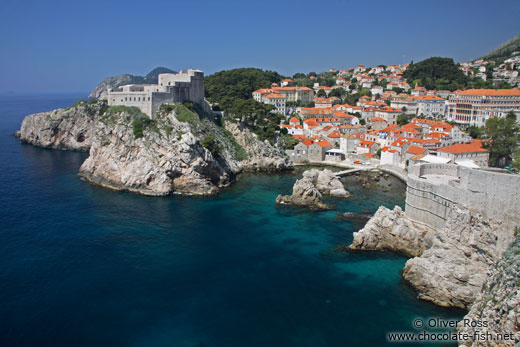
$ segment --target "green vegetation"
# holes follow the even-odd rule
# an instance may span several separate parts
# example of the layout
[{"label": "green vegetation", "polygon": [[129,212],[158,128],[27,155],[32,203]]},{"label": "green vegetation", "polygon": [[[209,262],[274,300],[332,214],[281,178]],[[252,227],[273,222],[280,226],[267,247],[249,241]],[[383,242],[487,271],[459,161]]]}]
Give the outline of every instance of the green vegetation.
[{"label": "green vegetation", "polygon": [[192,125],[194,125],[200,121],[199,115],[195,112],[194,111],[189,109],[186,105],[182,104],[175,104],[174,108],[177,116],[177,119],[182,122],[186,122]]},{"label": "green vegetation", "polygon": [[273,71],[264,71],[260,69],[252,68],[237,68],[239,69],[226,70],[218,72],[212,75],[206,76],[204,81],[206,97],[212,101],[218,101],[224,98],[237,98],[246,100],[252,98],[252,92],[257,89],[264,88],[270,88],[272,83],[277,83],[285,77]]},{"label": "green vegetation", "polygon": [[399,114],[397,117],[396,121],[399,126],[402,126],[409,123],[414,117],[413,115]]},{"label": "green vegetation", "polygon": [[464,88],[468,82],[468,78],[458,67],[451,58],[432,57],[424,60],[416,64],[412,62],[407,70],[403,74],[412,88],[417,84],[428,89],[446,90],[447,89],[451,91]]},{"label": "green vegetation", "polygon": [[139,117],[133,120],[132,125],[133,129],[133,133],[136,139],[142,138],[144,134],[143,133],[145,128],[147,127],[155,124],[155,122],[151,119],[144,115],[144,117]]},{"label": "green vegetation", "polygon": [[294,149],[294,146],[298,144],[299,142],[298,140],[294,138],[290,135],[286,134],[280,134],[281,138],[284,140],[285,146],[284,148],[287,149]]},{"label": "green vegetation", "polygon": [[221,149],[219,145],[213,136],[205,136],[201,142],[201,145],[210,151],[214,157],[216,157],[220,155]]},{"label": "green vegetation", "polygon": [[517,145],[516,144],[520,139],[520,128],[516,122],[516,116],[514,113],[510,113],[505,118],[491,117],[486,123],[483,136],[488,140],[483,143],[483,146],[489,151],[490,157],[490,165],[495,167],[504,166],[509,158],[513,157],[513,153],[516,149]]},{"label": "green vegetation", "polygon": [[65,109],[65,110],[69,110],[73,108],[74,108],[86,103],[85,99],[81,98],[79,99],[77,99],[74,104],[66,108]]}]

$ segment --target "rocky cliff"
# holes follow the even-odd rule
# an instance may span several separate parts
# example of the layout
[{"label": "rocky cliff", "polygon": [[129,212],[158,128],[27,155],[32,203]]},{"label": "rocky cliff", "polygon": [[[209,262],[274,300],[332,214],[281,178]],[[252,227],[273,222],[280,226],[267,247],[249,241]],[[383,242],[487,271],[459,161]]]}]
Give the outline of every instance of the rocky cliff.
[{"label": "rocky cliff", "polygon": [[81,166],[79,174],[90,182],[109,188],[156,196],[175,193],[205,195],[213,194],[235,181],[237,174],[243,170],[272,171],[291,169],[292,163],[282,150],[257,140],[255,135],[237,125],[227,125],[234,133],[218,125],[208,116],[201,116],[182,105],[168,105],[152,120],[137,109],[119,106],[107,107],[105,102],[93,102],[77,104],[69,109],[27,116],[18,134],[21,140],[41,147],[90,151],[90,155]]},{"label": "rocky cliff", "polygon": [[23,142],[37,146],[46,148],[72,150],[87,152],[89,150],[95,136],[95,125],[98,118],[107,108],[106,102],[79,102],[75,105],[68,108],[35,114],[27,116],[22,122],[21,129],[14,134]]},{"label": "rocky cliff", "polygon": [[481,215],[461,206],[456,206],[450,210],[446,224],[443,228],[435,230],[425,224],[410,220],[398,206],[393,211],[381,207],[361,231],[354,233],[354,239],[350,249],[377,250],[392,250],[414,257],[408,260],[403,271],[403,277],[413,285],[420,293],[421,298],[443,306],[451,306],[468,308],[475,299],[487,277],[486,272],[499,258],[508,245],[502,240],[510,237],[500,224],[486,220]]},{"label": "rocky cliff", "polygon": [[[498,262],[489,268],[487,279],[470,310],[458,326],[458,331],[473,337],[475,333],[490,335],[497,338],[506,334],[512,334],[513,338],[508,337],[495,340],[489,338],[483,339],[471,338],[465,341],[459,341],[461,345],[469,347],[491,346],[495,347],[502,346],[512,346],[520,340],[520,237],[517,230],[516,239],[506,251]],[[481,326],[477,327],[479,321]]]}]

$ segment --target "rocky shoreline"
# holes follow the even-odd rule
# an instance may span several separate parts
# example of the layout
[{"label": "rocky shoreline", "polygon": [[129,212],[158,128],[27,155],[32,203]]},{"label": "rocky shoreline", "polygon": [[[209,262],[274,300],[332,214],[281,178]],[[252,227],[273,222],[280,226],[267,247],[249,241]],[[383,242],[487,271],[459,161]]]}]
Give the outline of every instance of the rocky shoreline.
[{"label": "rocky shoreline", "polygon": [[258,140],[255,134],[235,123],[226,122],[225,127],[217,125],[210,117],[201,116],[181,105],[163,109],[152,121],[135,108],[117,107],[108,107],[104,101],[80,102],[70,108],[29,115],[23,120],[20,130],[14,134],[23,142],[46,148],[89,152],[89,156],[81,166],[78,174],[88,181],[103,187],[153,196],[163,196],[175,193],[194,195],[211,195],[233,183],[238,173],[245,171],[262,171],[273,172],[293,169],[293,164],[280,147]]}]

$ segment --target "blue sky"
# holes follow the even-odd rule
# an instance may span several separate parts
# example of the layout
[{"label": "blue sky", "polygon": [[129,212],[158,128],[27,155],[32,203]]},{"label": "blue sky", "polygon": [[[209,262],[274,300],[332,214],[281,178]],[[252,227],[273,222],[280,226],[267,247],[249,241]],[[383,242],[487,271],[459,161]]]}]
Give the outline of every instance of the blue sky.
[{"label": "blue sky", "polygon": [[345,0],[283,1],[202,1],[198,0],[180,1],[130,0],[46,1],[0,0],[0,92],[88,92],[105,77],[125,73],[144,75],[156,66],[165,66],[176,70],[193,67],[202,69],[206,74],[237,67],[257,67],[291,75],[296,72],[323,71],[331,67],[346,68],[362,63],[366,65],[406,63],[411,60],[418,61],[431,56],[447,56],[462,61],[478,57],[519,33],[520,0],[506,0],[493,2],[476,0],[398,1],[349,1]]}]

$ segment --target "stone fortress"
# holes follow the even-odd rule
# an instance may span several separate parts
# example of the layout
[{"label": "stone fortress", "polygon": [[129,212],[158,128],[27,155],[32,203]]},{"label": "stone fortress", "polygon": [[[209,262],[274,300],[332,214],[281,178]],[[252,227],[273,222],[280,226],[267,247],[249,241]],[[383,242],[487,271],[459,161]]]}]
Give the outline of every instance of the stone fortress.
[{"label": "stone fortress", "polygon": [[466,207],[490,220],[501,222],[504,226],[511,227],[520,225],[520,216],[518,212],[520,204],[520,176],[506,173],[471,169],[456,165],[446,164],[423,164],[409,167],[407,183],[405,214],[412,220],[422,222],[436,229],[440,229],[444,227],[450,211],[457,205]]},{"label": "stone fortress", "polygon": [[201,105],[205,109],[209,109],[204,98],[204,75],[202,71],[194,69],[188,69],[175,74],[173,73],[159,74],[158,79],[158,84],[137,84],[125,85],[114,88],[108,90],[108,106],[115,106],[119,105],[131,107],[136,107],[152,119],[162,104],[172,104],[178,102],[182,103],[187,101]]}]

